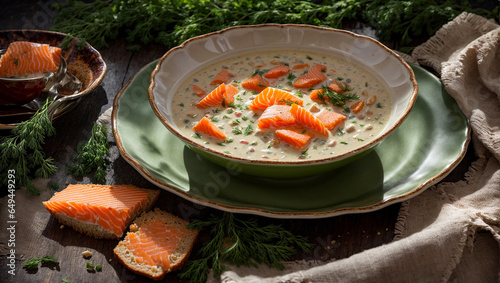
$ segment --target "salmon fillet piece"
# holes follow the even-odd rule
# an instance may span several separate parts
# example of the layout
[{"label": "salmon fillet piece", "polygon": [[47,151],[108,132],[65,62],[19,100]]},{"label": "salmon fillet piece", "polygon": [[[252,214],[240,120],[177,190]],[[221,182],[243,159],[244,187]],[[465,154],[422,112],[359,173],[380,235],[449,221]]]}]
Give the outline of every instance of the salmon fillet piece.
[{"label": "salmon fillet piece", "polygon": [[25,41],[15,41],[10,44],[5,54],[0,57],[0,77],[6,77],[24,75],[45,72],[56,72],[59,66],[62,50],[57,47],[53,47],[46,44],[42,44]]},{"label": "salmon fillet piece", "polygon": [[53,197],[43,203],[49,212],[62,223],[78,231],[97,238],[118,239],[122,237],[125,230],[132,220],[142,212],[150,208],[157,199],[159,195],[159,190],[142,189],[131,185],[91,185],[78,184],[76,185],[70,185],[62,191],[55,193]]}]

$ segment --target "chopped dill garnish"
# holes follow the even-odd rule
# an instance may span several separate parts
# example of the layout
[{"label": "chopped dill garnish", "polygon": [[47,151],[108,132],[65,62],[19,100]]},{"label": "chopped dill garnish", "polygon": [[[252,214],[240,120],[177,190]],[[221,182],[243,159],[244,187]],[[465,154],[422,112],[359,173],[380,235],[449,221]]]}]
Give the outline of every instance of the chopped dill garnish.
[{"label": "chopped dill garnish", "polygon": [[250,124],[245,128],[244,135],[248,135],[252,133],[253,131],[252,125]]}]

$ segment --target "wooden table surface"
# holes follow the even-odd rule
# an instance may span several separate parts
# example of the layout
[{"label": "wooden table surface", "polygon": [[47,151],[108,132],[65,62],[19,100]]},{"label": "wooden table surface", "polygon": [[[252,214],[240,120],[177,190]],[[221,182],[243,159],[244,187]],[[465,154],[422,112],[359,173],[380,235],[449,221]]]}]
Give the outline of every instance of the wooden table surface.
[{"label": "wooden table surface", "polygon": [[[34,232],[18,235],[17,245],[30,245],[31,254],[24,254],[17,262],[17,271],[15,276],[7,276],[13,282],[60,282],[62,277],[74,282],[150,282],[145,278],[137,276],[125,269],[113,257],[113,249],[117,241],[92,239],[70,229],[60,229],[58,222],[54,219],[40,206],[42,218],[36,221],[44,225],[42,233]],[[99,115],[111,106],[116,95],[127,82],[140,68],[164,54],[168,49],[163,46],[143,46],[140,52],[130,52],[125,49],[126,44],[120,40],[112,43],[110,48],[100,50],[108,68],[106,76],[101,85],[69,114],[54,123],[57,134],[46,141],[45,154],[53,157],[60,171],[50,179],[62,189],[69,183],[85,183],[89,179],[76,179],[65,174],[64,168],[71,163],[70,159],[79,143],[88,139],[91,127]],[[304,259],[327,260],[345,258],[362,251],[388,243],[393,239],[393,232],[400,204],[394,204],[376,211],[360,214],[344,215],[320,219],[305,220],[289,219],[277,219],[255,216],[261,224],[280,224],[295,233],[308,237],[316,247],[311,254],[297,254],[293,259]],[[50,9],[50,1],[35,1],[9,1],[0,8],[0,29],[49,29],[55,15]],[[184,199],[166,191],[162,191],[157,206],[176,215],[180,216],[191,210],[193,218],[219,212],[211,208],[201,208]],[[112,184],[131,184],[147,188],[155,188],[120,156],[111,165],[114,170]],[[27,259],[46,255],[48,251],[58,256],[60,263],[55,267],[42,267],[32,273],[21,268],[21,264]],[[94,273],[87,272],[82,265],[83,260],[80,254],[85,248],[94,251],[92,262],[103,264],[102,272]],[[462,178],[465,170],[474,158],[470,147],[467,154],[459,166],[444,180],[455,181]],[[7,258],[2,254],[0,260],[0,278],[7,278],[5,263]],[[168,274],[165,280],[170,283],[179,281],[175,274]],[[112,154],[118,155],[116,145],[112,149]],[[5,221],[5,213],[2,208],[1,221]],[[32,244],[50,242],[51,246]],[[202,234],[200,238],[201,243],[207,237]],[[30,225],[30,223],[21,223],[18,225]]]}]

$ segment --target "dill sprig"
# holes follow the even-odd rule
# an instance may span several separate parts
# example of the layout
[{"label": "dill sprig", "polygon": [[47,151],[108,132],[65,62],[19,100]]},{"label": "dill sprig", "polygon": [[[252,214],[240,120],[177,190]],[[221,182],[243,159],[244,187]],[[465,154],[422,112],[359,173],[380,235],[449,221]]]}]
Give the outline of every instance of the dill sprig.
[{"label": "dill sprig", "polygon": [[41,262],[42,264],[47,263],[58,263],[58,259],[51,256],[45,256],[43,257],[39,257],[33,258],[29,260],[25,263],[22,266],[26,268],[27,269],[34,269],[38,268],[38,264]]},{"label": "dill sprig", "polygon": [[34,186],[31,181],[31,177],[42,178],[46,178],[54,174],[57,169],[51,157],[46,157],[42,147],[46,138],[55,134],[55,130],[49,117],[47,111],[53,100],[47,99],[40,109],[29,119],[19,124],[11,131],[11,135],[0,138],[0,172],[3,182],[7,182],[8,178],[6,176],[7,172],[15,170],[16,180],[19,185],[25,187],[31,195],[40,195],[39,189]]},{"label": "dill sprig", "polygon": [[265,264],[273,268],[282,269],[284,268],[282,261],[290,259],[296,252],[296,247],[304,252],[309,252],[313,249],[313,245],[303,236],[295,235],[278,225],[274,225],[260,226],[255,219],[246,220],[241,219],[230,213],[225,213],[221,216],[212,215],[208,220],[195,220],[190,223],[188,228],[207,231],[210,233],[210,241],[204,244],[199,251],[199,258],[188,261],[181,274],[179,274],[180,278],[187,278],[196,282],[205,282],[207,278],[210,267],[213,271],[216,278],[228,269],[223,263],[224,262],[238,266],[252,266],[256,267],[260,264]]},{"label": "dill sprig", "polygon": [[[358,100],[359,96],[354,93],[348,93],[350,92],[342,93],[336,92],[331,89],[327,86],[322,86],[322,92],[318,93],[318,95],[320,99],[325,104],[329,102],[336,106],[343,108],[345,108],[346,102],[350,101],[351,100]],[[350,89],[347,85],[343,85],[342,88],[343,91],[349,91]]]},{"label": "dill sprig", "polygon": [[[189,38],[236,25],[247,25],[267,23],[295,23],[337,28],[341,28],[347,22],[353,20],[373,26],[378,30],[380,39],[384,41],[397,41],[402,46],[409,45],[416,37],[425,39],[431,36],[444,24],[448,22],[464,11],[472,12],[499,21],[499,10],[498,6],[490,10],[473,7],[470,1],[440,0],[414,0],[410,1],[390,0],[354,0],[320,1],[288,0],[272,1],[250,0],[104,0],[89,1],[69,0],[65,3],[59,2],[51,6],[58,12],[52,30],[70,34],[87,41],[97,48],[107,47],[109,41],[119,38],[124,38],[133,43],[159,43],[171,47],[178,45]],[[132,50],[137,50],[137,45],[129,47]]]},{"label": "dill sprig", "polygon": [[92,128],[92,134],[88,141],[80,145],[78,149],[78,153],[73,157],[75,163],[68,166],[67,171],[72,175],[76,177],[82,177],[94,171],[94,177],[98,183],[105,183],[106,170],[107,166],[107,162],[106,158],[109,154],[109,143],[107,137],[107,130],[102,124],[95,123]]}]

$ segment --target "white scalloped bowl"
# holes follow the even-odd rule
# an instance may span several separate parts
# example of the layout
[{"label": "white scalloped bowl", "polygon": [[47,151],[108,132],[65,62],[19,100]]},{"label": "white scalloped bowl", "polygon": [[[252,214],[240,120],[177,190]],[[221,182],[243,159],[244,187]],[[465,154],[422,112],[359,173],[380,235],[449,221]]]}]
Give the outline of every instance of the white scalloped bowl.
[{"label": "white scalloped bowl", "polygon": [[[329,171],[349,163],[365,155],[397,129],[410,112],[417,98],[418,86],[413,72],[409,65],[393,51],[374,39],[343,30],[339,30],[306,25],[285,24],[265,24],[250,26],[237,26],[193,38],[170,50],[160,59],[151,76],[151,83],[148,90],[150,103],[155,113],[168,130],[180,139],[191,149],[200,155],[222,166],[248,174],[264,177],[284,178],[309,176]],[[290,48],[331,54],[351,61],[361,66],[377,77],[386,87],[390,94],[392,106],[392,112],[385,128],[373,141],[344,154],[317,160],[278,161],[270,160],[251,160],[218,152],[192,141],[191,137],[183,135],[174,122],[171,109],[171,102],[178,88],[187,77],[200,68],[214,62],[240,54],[262,50],[277,50]]]}]

